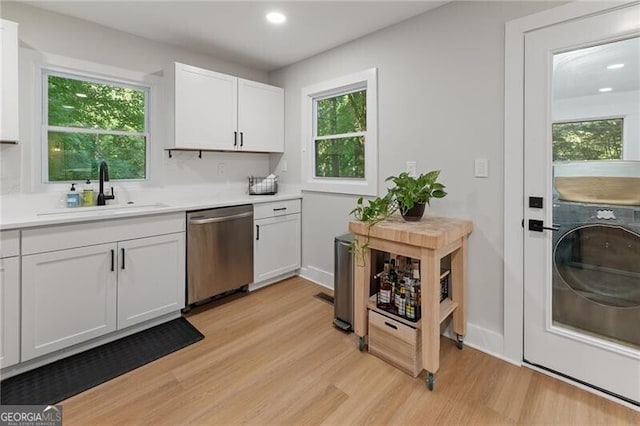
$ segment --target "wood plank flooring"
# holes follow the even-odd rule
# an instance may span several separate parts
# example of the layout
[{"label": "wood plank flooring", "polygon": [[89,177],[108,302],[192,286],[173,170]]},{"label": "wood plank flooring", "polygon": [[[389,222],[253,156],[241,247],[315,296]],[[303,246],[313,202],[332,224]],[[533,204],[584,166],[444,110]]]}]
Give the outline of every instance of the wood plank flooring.
[{"label": "wood plank flooring", "polygon": [[204,340],[67,400],[63,402],[64,424],[157,424],[274,424],[283,425],[330,424],[334,425],[381,424],[417,425],[438,424],[619,424],[640,425],[640,413],[526,368],[517,367],[468,347],[460,351],[446,338],[442,338],[441,365],[434,392],[428,391],[424,383],[424,373],[414,379],[371,355],[357,351],[355,335],[339,331],[332,326],[333,306],[314,296],[325,289],[301,278],[296,277],[247,295],[233,296],[230,301],[193,310],[187,317],[205,336]]}]

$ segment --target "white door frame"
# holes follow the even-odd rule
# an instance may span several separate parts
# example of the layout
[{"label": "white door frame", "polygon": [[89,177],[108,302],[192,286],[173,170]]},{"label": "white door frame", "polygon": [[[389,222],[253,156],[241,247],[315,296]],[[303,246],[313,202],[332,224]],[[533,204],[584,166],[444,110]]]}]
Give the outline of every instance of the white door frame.
[{"label": "white door frame", "polygon": [[504,275],[504,357],[519,365],[523,363],[524,265],[524,234],[521,222],[524,218],[524,180],[523,176],[524,156],[524,39],[526,33],[537,29],[587,16],[600,14],[606,11],[639,3],[639,1],[627,2],[575,2],[505,23],[505,103],[504,126]]}]

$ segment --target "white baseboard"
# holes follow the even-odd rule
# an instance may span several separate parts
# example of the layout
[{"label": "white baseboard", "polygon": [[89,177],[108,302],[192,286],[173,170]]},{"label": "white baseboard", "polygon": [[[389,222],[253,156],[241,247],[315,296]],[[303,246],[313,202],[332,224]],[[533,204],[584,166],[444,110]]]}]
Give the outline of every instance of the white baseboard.
[{"label": "white baseboard", "polygon": [[300,269],[299,275],[304,278],[315,283],[332,290],[334,289],[334,274],[313,266],[309,265]]},{"label": "white baseboard", "polygon": [[272,284],[283,280],[290,277],[298,275],[298,270],[294,270],[277,276],[258,283],[251,283],[248,288],[250,292],[252,292],[264,287],[268,286]]},{"label": "white baseboard", "polygon": [[[487,329],[471,323],[467,323],[467,333],[464,337],[464,345],[468,346],[494,357],[517,366],[522,366],[522,361],[513,360],[503,355],[503,345],[504,339],[503,335],[492,330]],[[449,326],[441,333],[452,340],[456,340],[456,337],[451,328],[451,326]]]}]

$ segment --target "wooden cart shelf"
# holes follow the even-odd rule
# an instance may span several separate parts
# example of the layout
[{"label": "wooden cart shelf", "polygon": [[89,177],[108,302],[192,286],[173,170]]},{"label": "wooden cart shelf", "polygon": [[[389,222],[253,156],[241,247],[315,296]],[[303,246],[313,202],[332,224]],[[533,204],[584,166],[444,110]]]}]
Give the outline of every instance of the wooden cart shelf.
[{"label": "wooden cart shelf", "polygon": [[[372,295],[368,301],[367,308],[381,314],[381,315],[388,316],[395,320],[413,328],[421,329],[421,319],[415,322],[414,322],[381,308],[377,307],[376,302],[376,296]],[[446,298],[439,304],[439,323],[444,322],[454,311],[458,307],[458,303],[454,302],[450,298]]]},{"label": "wooden cart shelf", "polygon": [[[428,216],[417,222],[406,222],[398,214],[372,226],[360,221],[350,221],[349,230],[354,233],[360,247],[365,247],[362,257],[355,262],[354,271],[354,331],[358,338],[358,347],[364,349],[368,331],[368,308],[382,315],[393,315],[393,319],[401,323],[420,330],[420,355],[422,359],[421,365],[427,372],[427,381],[429,388],[433,389],[436,373],[439,368],[440,334],[440,325],[448,316],[453,315],[453,330],[457,335],[460,348],[466,331],[466,255],[467,239],[473,228],[471,221],[442,217]],[[392,253],[420,260],[420,270],[422,293],[421,307],[422,317],[419,322],[412,322],[384,310],[378,309],[370,298],[371,250],[375,250]],[[441,260],[447,256],[451,257],[450,297],[440,302],[440,276]]]}]

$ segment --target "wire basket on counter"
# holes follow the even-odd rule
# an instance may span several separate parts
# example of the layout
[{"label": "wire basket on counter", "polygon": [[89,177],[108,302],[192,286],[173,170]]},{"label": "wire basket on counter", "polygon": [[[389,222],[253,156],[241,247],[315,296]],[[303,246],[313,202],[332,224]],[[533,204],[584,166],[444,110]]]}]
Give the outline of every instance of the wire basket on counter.
[{"label": "wire basket on counter", "polygon": [[248,176],[249,184],[249,195],[276,195],[278,188],[277,182],[279,177],[260,177]]}]

